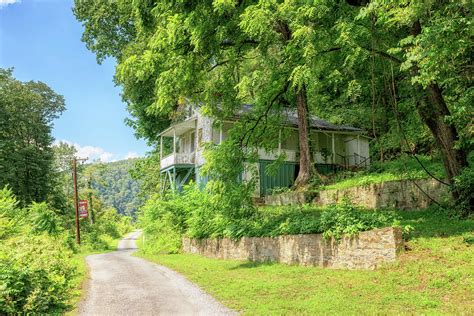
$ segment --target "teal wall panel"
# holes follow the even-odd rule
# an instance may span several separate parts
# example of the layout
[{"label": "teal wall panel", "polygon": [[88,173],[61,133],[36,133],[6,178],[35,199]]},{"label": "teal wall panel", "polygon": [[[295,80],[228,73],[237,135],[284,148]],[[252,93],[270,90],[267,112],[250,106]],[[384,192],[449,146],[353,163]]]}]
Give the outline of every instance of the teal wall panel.
[{"label": "teal wall panel", "polygon": [[267,174],[266,167],[274,161],[264,160],[259,160],[260,180],[260,195],[262,196],[269,195],[273,189],[280,188],[291,187],[294,182],[296,174],[296,163],[286,162],[282,163],[275,174]]}]

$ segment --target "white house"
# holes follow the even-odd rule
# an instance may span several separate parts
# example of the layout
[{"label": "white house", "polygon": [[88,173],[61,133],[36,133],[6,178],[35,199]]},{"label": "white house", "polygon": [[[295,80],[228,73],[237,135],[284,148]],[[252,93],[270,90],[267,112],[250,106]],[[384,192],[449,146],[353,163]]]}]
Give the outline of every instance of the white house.
[{"label": "white house", "polygon": [[[162,185],[164,190],[167,186],[177,190],[192,179],[198,183],[204,183],[208,180],[200,176],[199,168],[206,162],[203,156],[203,144],[209,142],[219,144],[227,138],[228,132],[232,127],[235,121],[239,119],[239,114],[231,119],[223,121],[219,128],[215,127],[211,118],[201,115],[199,110],[190,110],[190,114],[183,121],[175,123],[160,134],[160,148]],[[330,173],[349,168],[366,168],[369,164],[369,139],[361,129],[347,126],[338,126],[312,116],[310,122],[310,135],[312,144],[315,166],[320,173]],[[294,113],[288,112],[284,128],[286,132],[280,133],[279,146],[269,153],[262,149],[258,149],[259,161],[258,170],[259,174],[257,194],[261,196],[267,195],[275,188],[291,186],[297,175],[299,166],[297,118]],[[285,154],[285,159],[276,175],[266,175],[265,166],[278,158],[281,153]],[[168,155],[164,155],[164,143],[167,137],[171,140],[172,152]],[[251,106],[244,106],[242,112],[251,111]]]}]

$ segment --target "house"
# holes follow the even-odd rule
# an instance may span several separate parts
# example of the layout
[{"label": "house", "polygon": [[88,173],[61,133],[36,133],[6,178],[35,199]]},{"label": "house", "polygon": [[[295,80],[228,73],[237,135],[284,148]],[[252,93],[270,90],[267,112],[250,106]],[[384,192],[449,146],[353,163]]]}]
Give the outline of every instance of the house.
[{"label": "house", "polygon": [[[170,188],[174,190],[178,190],[191,180],[204,185],[208,180],[200,174],[200,168],[205,162],[203,155],[203,144],[210,142],[218,145],[227,138],[228,132],[241,114],[251,110],[251,106],[245,105],[242,109],[241,113],[232,118],[223,121],[220,127],[215,127],[213,119],[202,115],[198,110],[189,109],[189,114],[185,119],[172,125],[160,134],[160,166],[162,189]],[[313,159],[319,172],[325,174],[335,172],[342,169],[353,169],[369,167],[369,138],[365,135],[363,130],[352,127],[335,125],[315,117],[310,117],[310,134],[313,150]],[[275,188],[290,187],[296,178],[299,167],[297,118],[294,113],[288,111],[286,118],[284,138],[280,134],[279,145],[274,151],[268,152],[262,149],[258,149],[258,167],[259,179],[256,191],[256,196],[264,196],[270,194]],[[270,175],[266,174],[265,167],[277,159],[281,153],[285,153],[285,159],[276,174]],[[171,153],[164,155],[165,148]],[[168,146],[163,145],[167,142]]]}]

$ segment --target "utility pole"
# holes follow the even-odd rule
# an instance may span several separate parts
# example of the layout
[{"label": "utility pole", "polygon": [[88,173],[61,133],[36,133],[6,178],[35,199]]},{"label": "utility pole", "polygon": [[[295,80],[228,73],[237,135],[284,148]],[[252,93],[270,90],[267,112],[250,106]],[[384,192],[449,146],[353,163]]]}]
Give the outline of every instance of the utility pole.
[{"label": "utility pole", "polygon": [[77,161],[87,161],[87,157],[82,159],[74,157],[73,160],[73,172],[74,192],[74,199],[76,219],[76,241],[79,246],[81,242],[80,235],[80,231],[79,212],[79,200],[78,196],[77,175]]}]

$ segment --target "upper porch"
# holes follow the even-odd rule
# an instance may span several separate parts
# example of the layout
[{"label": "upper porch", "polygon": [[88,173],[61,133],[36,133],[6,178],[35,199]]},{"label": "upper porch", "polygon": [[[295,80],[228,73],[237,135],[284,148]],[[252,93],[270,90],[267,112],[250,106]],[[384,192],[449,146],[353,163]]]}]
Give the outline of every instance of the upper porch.
[{"label": "upper porch", "polygon": [[[220,144],[228,137],[229,131],[235,122],[225,121],[218,126],[214,126],[212,119],[196,116],[171,126],[160,134],[160,148],[161,170],[176,166],[184,167],[199,166],[205,163],[202,153],[203,148],[202,144],[207,142],[216,144]],[[334,165],[345,168],[367,167],[369,163],[369,151],[368,138],[357,132],[328,131],[311,129],[310,138],[313,160],[318,165]],[[270,151],[258,148],[258,156],[260,160],[274,160],[284,154],[284,161],[299,163],[299,141],[297,128],[283,127],[278,136],[278,147]]]}]

